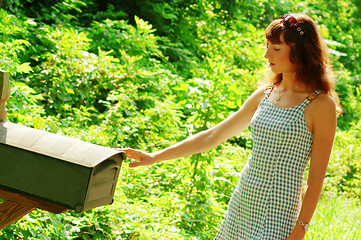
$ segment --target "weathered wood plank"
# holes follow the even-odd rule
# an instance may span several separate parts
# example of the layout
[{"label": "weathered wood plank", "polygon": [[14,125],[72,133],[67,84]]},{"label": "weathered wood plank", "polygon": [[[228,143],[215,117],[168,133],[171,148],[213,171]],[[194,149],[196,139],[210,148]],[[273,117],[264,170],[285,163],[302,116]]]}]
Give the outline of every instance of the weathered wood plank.
[{"label": "weathered wood plank", "polygon": [[15,222],[16,221],[29,213],[36,208],[26,205],[17,202],[9,201],[10,200],[3,202],[0,206],[0,230]]},{"label": "weathered wood plank", "polygon": [[53,204],[43,201],[26,196],[20,194],[7,191],[3,189],[0,189],[0,198],[20,203],[31,207],[40,209],[57,214],[62,213],[68,210],[67,208]]}]

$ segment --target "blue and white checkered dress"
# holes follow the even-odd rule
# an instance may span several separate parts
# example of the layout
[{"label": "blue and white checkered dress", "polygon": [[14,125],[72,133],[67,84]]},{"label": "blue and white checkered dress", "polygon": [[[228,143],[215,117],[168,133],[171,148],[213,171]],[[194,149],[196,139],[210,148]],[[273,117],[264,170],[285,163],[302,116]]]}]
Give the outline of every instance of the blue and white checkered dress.
[{"label": "blue and white checkered dress", "polygon": [[215,239],[220,240],[285,240],[291,233],[296,223],[301,205],[301,200],[303,177],[306,165],[310,158],[313,136],[305,123],[304,110],[307,104],[322,91],[316,91],[311,98],[308,98],[299,105],[291,108],[280,108],[269,102],[269,95],[273,88],[266,91],[266,96],[259,105],[251,121],[251,128],[253,139],[253,147],[252,154],[242,171],[240,180],[230,200],[225,219]]}]

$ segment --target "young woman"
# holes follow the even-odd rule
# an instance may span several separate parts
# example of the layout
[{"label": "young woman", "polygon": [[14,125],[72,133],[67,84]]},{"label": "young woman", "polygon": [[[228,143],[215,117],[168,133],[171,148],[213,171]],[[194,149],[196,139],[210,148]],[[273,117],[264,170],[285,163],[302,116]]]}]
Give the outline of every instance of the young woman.
[{"label": "young woman", "polygon": [[[330,155],[336,129],[336,116],[340,109],[338,97],[334,89],[334,80],[324,44],[314,22],[304,14],[285,15],[273,21],[266,29],[267,49],[264,57],[268,60],[272,75],[268,86],[259,88],[247,99],[238,111],[214,127],[199,133],[163,150],[152,153],[131,149],[124,149],[130,158],[138,160],[130,164],[130,167],[153,164],[157,162],[195,154],[215,147],[224,141],[238,134],[250,126],[253,138],[252,154],[243,169],[240,180],[231,198],[225,219],[215,239],[229,240],[234,239],[257,239],[288,240],[303,239],[317,205]],[[303,177],[306,165],[310,158],[310,165],[306,191],[301,204]]]}]

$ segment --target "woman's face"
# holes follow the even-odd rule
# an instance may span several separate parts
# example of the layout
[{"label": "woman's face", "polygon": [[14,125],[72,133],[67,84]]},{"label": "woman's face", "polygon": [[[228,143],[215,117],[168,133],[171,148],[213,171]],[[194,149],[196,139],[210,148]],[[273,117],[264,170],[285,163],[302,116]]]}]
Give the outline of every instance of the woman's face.
[{"label": "woman's face", "polygon": [[290,58],[291,52],[291,46],[286,44],[283,37],[283,33],[281,36],[281,43],[275,43],[267,42],[267,49],[265,54],[264,55],[265,58],[268,59],[269,65],[273,73],[277,74],[284,73],[282,74],[289,73],[293,73],[296,71],[296,67],[295,63],[291,62]]}]

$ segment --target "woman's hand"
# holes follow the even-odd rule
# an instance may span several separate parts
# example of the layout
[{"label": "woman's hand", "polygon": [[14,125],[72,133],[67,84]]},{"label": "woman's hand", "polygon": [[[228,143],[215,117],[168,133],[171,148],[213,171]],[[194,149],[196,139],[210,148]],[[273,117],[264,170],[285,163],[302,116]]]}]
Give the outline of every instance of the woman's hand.
[{"label": "woman's hand", "polygon": [[132,168],[140,166],[151,165],[157,162],[153,154],[149,153],[139,150],[128,148],[124,148],[126,149],[117,149],[117,150],[126,152],[127,156],[128,157],[137,160],[137,162],[133,162],[129,164],[129,167]]}]

